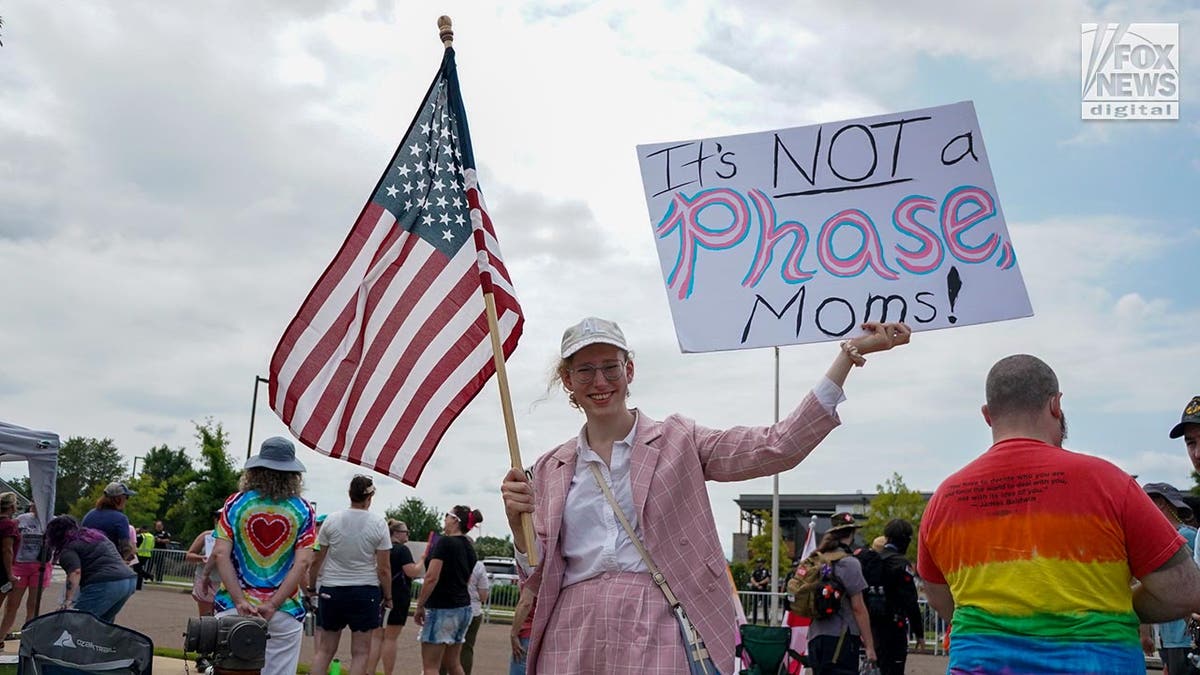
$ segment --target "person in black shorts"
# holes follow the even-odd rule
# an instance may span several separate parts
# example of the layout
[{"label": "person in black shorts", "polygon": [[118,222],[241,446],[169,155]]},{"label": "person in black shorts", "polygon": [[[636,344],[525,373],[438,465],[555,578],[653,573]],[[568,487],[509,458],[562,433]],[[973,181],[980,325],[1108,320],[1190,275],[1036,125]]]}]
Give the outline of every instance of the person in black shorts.
[{"label": "person in black shorts", "polygon": [[387,522],[392,544],[390,555],[393,605],[391,610],[385,613],[384,625],[373,634],[367,673],[376,673],[379,662],[382,658],[384,675],[392,675],[395,668],[399,635],[407,621],[411,597],[412,580],[420,575],[422,571],[421,565],[415,562],[411,552],[406,545],[409,538],[408,526],[402,521],[392,519]]},{"label": "person in black shorts", "polygon": [[349,490],[350,508],[329,514],[318,535],[321,548],[316,554],[312,566],[318,581],[319,599],[317,614],[318,637],[312,667],[313,673],[326,673],[337,650],[342,630],[348,626],[351,632],[351,656],[350,675],[366,675],[373,633],[379,628],[383,609],[392,607],[390,559],[391,544],[386,523],[382,517],[369,511],[375,489],[370,476],[358,475],[352,479]]},{"label": "person in black shorts", "polygon": [[465,535],[484,519],[479,510],[457,504],[444,518],[443,533],[434,543],[427,557],[427,568],[414,612],[414,621],[422,628],[420,636],[423,673],[427,675],[436,675],[443,666],[450,675],[464,675],[460,655],[472,617],[468,580],[478,558],[473,545]]}]

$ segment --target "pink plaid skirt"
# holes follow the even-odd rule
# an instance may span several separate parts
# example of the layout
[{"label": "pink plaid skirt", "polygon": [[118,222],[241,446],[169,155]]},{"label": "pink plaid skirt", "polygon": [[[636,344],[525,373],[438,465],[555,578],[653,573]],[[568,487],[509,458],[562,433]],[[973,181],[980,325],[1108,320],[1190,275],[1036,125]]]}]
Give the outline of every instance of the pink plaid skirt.
[{"label": "pink plaid skirt", "polygon": [[679,629],[663,595],[647,573],[606,573],[600,576],[564,588],[560,594],[544,634],[536,667],[538,675],[596,674],[615,675],[686,675],[688,671]]}]

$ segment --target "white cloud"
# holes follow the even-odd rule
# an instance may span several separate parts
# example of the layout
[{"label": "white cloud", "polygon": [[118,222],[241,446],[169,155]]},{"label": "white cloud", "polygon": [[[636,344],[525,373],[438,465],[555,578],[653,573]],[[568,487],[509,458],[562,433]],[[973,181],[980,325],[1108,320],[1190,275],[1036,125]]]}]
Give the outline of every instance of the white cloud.
[{"label": "white cloud", "polygon": [[[191,421],[213,416],[230,430],[236,455],[244,452],[254,375],[262,374],[280,333],[340,243],[407,124],[440,59],[433,3],[219,3],[198,14],[151,2],[71,6],[20,1],[6,6],[0,117],[0,285],[6,328],[0,335],[0,406],[5,420],[71,435],[112,437],[130,458],[158,444],[193,446]],[[581,419],[556,391],[546,399],[547,374],[563,327],[588,314],[614,317],[624,325],[639,355],[633,402],[655,417],[681,411],[712,427],[772,420],[773,360],[770,350],[683,356],[678,352],[647,219],[634,151],[636,143],[720,135],[874,113],[920,79],[923,59],[961,60],[962,72],[1009,81],[1072,78],[1080,17],[1091,11],[1078,2],[886,5],[746,4],[718,9],[701,2],[473,6],[455,16],[459,65],[483,187],[527,316],[526,337],[508,367],[525,462],[578,432]],[[1150,270],[1166,255],[1195,243],[1195,223],[1175,234],[1161,223],[1090,211],[1043,213],[1011,208],[1022,196],[1006,196],[1013,235],[1037,314],[1033,319],[922,334],[906,352],[876,356],[849,381],[844,426],[781,483],[784,491],[868,491],[898,469],[911,487],[926,490],[987,445],[988,435],[976,413],[986,367],[1009,351],[1036,351],[1060,370],[1081,443],[1143,474],[1177,481],[1179,449],[1167,441],[1120,448],[1128,433],[1104,434],[1106,416],[1134,414],[1128,429],[1160,436],[1195,380],[1196,347],[1184,339],[1200,318],[1194,303],[1182,303],[1127,270]],[[442,508],[461,501],[484,509],[486,535],[505,532],[496,485],[508,464],[497,394],[490,385],[448,434],[416,491],[382,480],[381,504],[415,494]],[[785,413],[823,371],[835,348],[826,345],[783,348],[781,398]],[[326,508],[343,503],[345,483],[359,468],[307,453],[309,492]],[[770,490],[770,479],[709,488],[721,532],[736,528],[735,495]],[[254,437],[286,433],[260,397]]]}]

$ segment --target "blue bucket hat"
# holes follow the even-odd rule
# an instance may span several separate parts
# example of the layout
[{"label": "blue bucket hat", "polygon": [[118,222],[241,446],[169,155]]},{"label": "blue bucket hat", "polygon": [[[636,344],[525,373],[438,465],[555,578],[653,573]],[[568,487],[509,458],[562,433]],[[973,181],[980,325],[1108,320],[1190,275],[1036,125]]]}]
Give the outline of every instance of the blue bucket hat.
[{"label": "blue bucket hat", "polygon": [[283,472],[305,472],[306,468],[295,456],[295,448],[292,442],[285,438],[276,436],[266,439],[262,444],[259,453],[246,461],[244,468],[265,468]]}]

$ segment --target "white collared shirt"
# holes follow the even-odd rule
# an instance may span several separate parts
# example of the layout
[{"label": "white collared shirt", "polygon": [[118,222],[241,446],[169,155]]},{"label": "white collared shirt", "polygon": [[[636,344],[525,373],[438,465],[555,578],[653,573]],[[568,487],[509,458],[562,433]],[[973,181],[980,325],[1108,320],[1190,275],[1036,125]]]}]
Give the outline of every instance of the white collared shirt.
[{"label": "white collared shirt", "polygon": [[563,580],[563,587],[610,572],[649,572],[647,567],[596,482],[589,465],[596,464],[638,537],[644,538],[634,506],[630,473],[632,447],[637,427],[637,412],[634,423],[627,437],[613,443],[610,464],[606,464],[588,445],[585,424],[578,436],[575,470],[565,501],[561,532],[561,549],[566,563]]},{"label": "white collared shirt", "polygon": [[[591,462],[597,463],[614,496],[639,537],[645,539],[633,502],[630,458],[637,427],[637,417],[627,437],[614,442],[609,466],[587,444],[586,423],[578,435],[575,471],[565,500],[560,537],[562,554],[566,563],[562,583],[563,587],[611,572],[649,572],[637,549],[630,540],[588,467]],[[831,415],[835,414],[837,405],[846,400],[843,389],[823,375],[812,391],[819,404]],[[517,563],[528,573],[533,570],[528,564],[528,556],[517,551]]]}]

